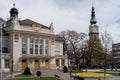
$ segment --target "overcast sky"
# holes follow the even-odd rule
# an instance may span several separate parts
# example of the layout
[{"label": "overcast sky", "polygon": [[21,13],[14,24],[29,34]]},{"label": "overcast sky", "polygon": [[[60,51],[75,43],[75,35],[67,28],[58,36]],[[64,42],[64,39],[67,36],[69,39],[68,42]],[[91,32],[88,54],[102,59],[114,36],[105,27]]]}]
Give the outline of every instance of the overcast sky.
[{"label": "overcast sky", "polygon": [[[63,30],[75,30],[78,32],[86,32],[84,33],[88,34],[89,30],[88,28],[90,24],[89,21],[90,21],[91,13],[92,0],[0,0],[0,17],[1,17],[6,20],[9,18],[9,12],[12,7],[13,7],[13,3],[15,3],[15,7],[19,10],[19,18],[24,19],[28,18],[47,26],[49,26],[52,21],[53,23],[55,33],[58,33]],[[100,34],[103,33],[105,32],[103,31],[108,31],[112,36],[114,43],[116,43],[120,42],[120,0],[94,0],[94,5],[96,14],[97,24],[99,26],[99,30]]]}]

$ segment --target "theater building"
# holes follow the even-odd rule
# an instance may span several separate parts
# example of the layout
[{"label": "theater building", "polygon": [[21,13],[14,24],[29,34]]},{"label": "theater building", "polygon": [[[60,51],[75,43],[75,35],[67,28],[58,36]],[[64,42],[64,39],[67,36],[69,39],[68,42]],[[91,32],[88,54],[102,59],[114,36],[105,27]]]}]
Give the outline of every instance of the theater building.
[{"label": "theater building", "polygon": [[60,37],[54,34],[54,32],[53,23],[50,24],[50,26],[46,26],[32,20],[28,19],[20,20],[18,17],[18,11],[14,6],[11,10],[10,8],[10,19],[6,21],[5,21],[2,19],[0,19],[0,24],[2,27],[1,33],[2,37],[2,49],[1,47],[2,53],[2,69],[6,71],[10,70],[13,63],[13,67],[14,71],[18,70],[24,70],[27,66],[31,68],[30,69],[36,70],[42,68],[56,69],[56,67],[62,67],[66,65],[67,67],[67,56],[65,55],[63,55],[63,43]]}]

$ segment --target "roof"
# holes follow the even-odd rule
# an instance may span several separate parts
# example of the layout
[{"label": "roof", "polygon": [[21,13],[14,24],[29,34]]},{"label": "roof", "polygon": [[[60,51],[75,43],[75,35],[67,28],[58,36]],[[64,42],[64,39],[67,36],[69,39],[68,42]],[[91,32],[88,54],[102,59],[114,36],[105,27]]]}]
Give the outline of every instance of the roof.
[{"label": "roof", "polygon": [[5,23],[7,22],[2,18],[0,16],[0,21],[4,22]]},{"label": "roof", "polygon": [[46,26],[36,22],[29,19],[25,19],[21,21],[19,21],[20,23],[20,25],[32,26],[33,24],[37,24],[41,26],[43,27],[41,28],[49,29],[50,29],[50,28]]},{"label": "roof", "polygon": [[116,47],[120,46],[120,43],[115,43],[111,45],[115,47],[116,45]]},{"label": "roof", "polygon": [[62,38],[58,35],[54,35],[55,37],[55,41],[59,41],[63,42]]},{"label": "roof", "polygon": [[[2,27],[2,35],[4,36],[8,36],[9,35]],[[1,34],[1,29],[0,31],[0,36]]]}]

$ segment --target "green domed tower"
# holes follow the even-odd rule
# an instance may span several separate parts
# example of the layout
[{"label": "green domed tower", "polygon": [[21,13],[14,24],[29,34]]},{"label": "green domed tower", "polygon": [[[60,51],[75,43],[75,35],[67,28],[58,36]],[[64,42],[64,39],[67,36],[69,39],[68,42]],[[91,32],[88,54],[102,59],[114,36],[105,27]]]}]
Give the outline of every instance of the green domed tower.
[{"label": "green domed tower", "polygon": [[89,29],[89,37],[93,37],[94,36],[98,37],[99,35],[99,33],[98,28],[99,28],[97,24],[96,25],[97,22],[95,16],[94,6],[92,6],[91,16]]}]

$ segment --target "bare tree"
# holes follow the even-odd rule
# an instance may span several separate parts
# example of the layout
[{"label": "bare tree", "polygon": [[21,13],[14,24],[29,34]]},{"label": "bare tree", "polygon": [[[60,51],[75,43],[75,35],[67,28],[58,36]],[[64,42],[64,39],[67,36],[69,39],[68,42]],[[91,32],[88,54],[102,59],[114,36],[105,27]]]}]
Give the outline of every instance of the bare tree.
[{"label": "bare tree", "polygon": [[106,31],[105,30],[104,34],[101,35],[101,41],[102,39],[101,43],[102,41],[103,50],[106,55],[105,56],[106,59],[108,55],[108,58],[110,54],[112,49],[112,38],[110,34]]},{"label": "bare tree", "polygon": [[101,35],[102,42],[101,40],[103,48],[103,50],[105,53],[110,54],[111,49],[112,45],[112,38],[110,34],[106,31],[105,30],[104,34]]},{"label": "bare tree", "polygon": [[110,59],[110,55],[109,57],[111,51],[112,43],[112,38],[110,34],[106,31],[105,31],[104,35],[103,33],[101,37],[102,41],[103,50],[104,56],[103,54],[104,58],[104,80],[105,80],[106,68],[106,67],[108,63],[106,62],[110,62],[107,60]]},{"label": "bare tree", "polygon": [[68,59],[70,59],[74,58],[76,62],[77,65],[82,56],[81,51],[81,46],[82,42],[86,39],[86,34],[81,32],[82,33],[79,33],[75,31],[71,30],[72,31],[68,30],[69,31],[62,31],[60,34],[60,35],[62,38],[64,43],[63,48],[66,53],[67,51]]},{"label": "bare tree", "polygon": [[97,34],[93,34],[95,35],[90,36],[88,42],[88,52],[87,56],[88,60],[88,66],[93,68],[93,66],[98,67],[101,65],[99,64],[100,62],[100,60],[102,60],[103,55],[102,57],[103,51],[101,41],[98,35]]}]

